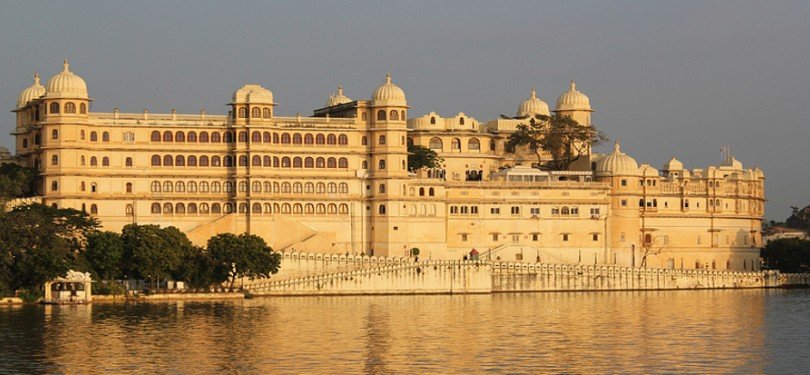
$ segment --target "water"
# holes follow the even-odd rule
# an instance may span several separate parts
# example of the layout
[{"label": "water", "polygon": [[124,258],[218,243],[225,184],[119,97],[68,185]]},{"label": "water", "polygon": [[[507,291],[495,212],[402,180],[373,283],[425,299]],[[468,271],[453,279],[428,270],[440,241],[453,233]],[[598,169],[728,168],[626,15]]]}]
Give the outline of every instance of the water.
[{"label": "water", "polygon": [[373,296],[268,298],[238,301],[101,304],[86,306],[32,306],[0,307],[0,373],[373,373],[605,373],[807,373],[810,363],[810,290],[717,290],[697,291],[561,293],[432,296]]}]

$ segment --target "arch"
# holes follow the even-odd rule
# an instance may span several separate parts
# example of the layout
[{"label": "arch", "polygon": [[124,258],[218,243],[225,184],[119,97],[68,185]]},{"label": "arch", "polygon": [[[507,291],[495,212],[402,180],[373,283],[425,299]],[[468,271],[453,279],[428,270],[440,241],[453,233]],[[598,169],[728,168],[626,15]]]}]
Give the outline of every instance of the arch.
[{"label": "arch", "polygon": [[304,193],[309,194],[313,194],[314,192],[314,185],[312,182],[308,182],[304,184]]},{"label": "arch", "polygon": [[327,139],[326,141],[327,145],[334,145],[337,143],[337,139],[335,135],[333,134],[329,134],[327,135]]},{"label": "arch", "polygon": [[169,131],[164,131],[163,136],[163,142],[173,142],[173,133]]},{"label": "arch", "polygon": [[251,166],[260,166],[262,165],[262,161],[260,156],[256,155],[253,155],[251,159]]},{"label": "arch", "polygon": [[302,158],[300,157],[294,157],[293,160],[293,167],[296,168],[301,168],[302,166]]},{"label": "arch", "polygon": [[265,167],[271,167],[272,165],[272,158],[269,156],[265,155],[262,159],[263,161],[262,165]]},{"label": "arch", "polygon": [[211,192],[216,193],[222,192],[221,191],[221,183],[217,181],[213,181],[211,184]]},{"label": "arch", "polygon": [[133,167],[133,161],[132,157],[126,157],[125,162],[125,166],[128,167]]},{"label": "arch", "polygon": [[431,187],[430,189],[429,187],[428,194],[430,196],[435,196],[435,191],[433,187]]},{"label": "arch", "polygon": [[238,212],[243,214],[247,213],[248,209],[248,204],[243,202],[238,204]]},{"label": "arch", "polygon": [[160,142],[161,140],[161,136],[159,131],[152,131],[151,134],[151,141],[154,142]]},{"label": "arch", "polygon": [[451,141],[451,150],[461,150],[461,142],[459,138],[453,138]]},{"label": "arch", "polygon": [[194,181],[189,181],[187,184],[188,193],[189,192],[197,192],[197,183]]},{"label": "arch", "polygon": [[327,206],[327,210],[328,214],[336,214],[337,212],[337,205],[335,204],[330,204]]},{"label": "arch", "polygon": [[162,212],[160,203],[155,202],[151,204],[151,213],[154,214],[159,214]]},{"label": "arch", "polygon": [[366,146],[368,144],[368,140],[367,136],[362,136],[361,139],[361,145]]},{"label": "arch", "polygon": [[225,181],[223,184],[223,191],[227,193],[230,193],[234,192],[234,183],[231,181]]},{"label": "arch", "polygon": [[189,131],[187,137],[187,141],[191,143],[192,142],[197,142],[197,133],[193,131]]},{"label": "arch", "polygon": [[178,142],[185,142],[185,133],[184,133],[181,131],[177,131],[175,134],[175,141]]},{"label": "arch", "polygon": [[207,193],[209,190],[209,183],[206,181],[202,181],[199,183],[200,191],[200,192]]},{"label": "arch", "polygon": [[223,135],[223,142],[227,143],[231,143],[235,142],[235,136],[234,132],[226,131]]},{"label": "arch", "polygon": [[339,207],[339,213],[342,214],[348,214],[348,204],[342,203]]},{"label": "arch", "polygon": [[288,182],[283,182],[281,185],[281,193],[287,193],[287,194],[291,192],[291,184]]},{"label": "arch", "polygon": [[150,191],[153,192],[161,192],[161,185],[159,181],[152,181],[150,187]]},{"label": "arch", "polygon": [[209,137],[208,133],[203,131],[204,132],[200,132],[199,137],[199,142],[202,143],[208,143],[209,141]]},{"label": "arch", "polygon": [[201,155],[199,158],[199,166],[202,167],[208,167],[209,165],[209,159],[207,155]]},{"label": "arch", "polygon": [[314,159],[311,157],[306,157],[304,160],[304,167],[307,168],[313,168],[314,166]]},{"label": "arch", "polygon": [[316,213],[319,214],[325,214],[326,212],[326,205],[322,203],[318,203],[316,206]]},{"label": "arch", "polygon": [[384,204],[380,204],[378,208],[378,214],[381,215],[385,215],[386,213],[386,206]]},{"label": "arch", "polygon": [[294,133],[292,137],[292,143],[295,144],[302,144],[302,135],[299,133]]},{"label": "arch", "polygon": [[266,193],[271,193],[272,191],[272,185],[269,181],[265,181],[263,184],[265,194]]},{"label": "arch", "polygon": [[52,155],[51,160],[51,165],[53,165],[55,166],[59,164],[58,158],[59,159],[57,155]]},{"label": "arch", "polygon": [[172,214],[174,209],[173,205],[170,203],[164,203],[163,208],[163,213],[166,214]]},{"label": "arch", "polygon": [[132,216],[134,213],[133,205],[131,204],[127,204],[125,207],[125,214],[128,216]]},{"label": "arch", "polygon": [[182,203],[177,203],[175,206],[175,213],[178,214],[185,214],[186,210],[185,205]]},{"label": "arch", "polygon": [[377,113],[377,121],[385,121],[386,119],[386,114],[385,110],[379,110]]},{"label": "arch", "polygon": [[262,212],[262,206],[261,204],[256,202],[257,203],[253,203],[252,206],[251,213],[254,214],[261,214]]},{"label": "arch", "polygon": [[59,103],[55,102],[52,102],[49,107],[49,113],[54,114],[59,114],[60,112],[60,108]]},{"label": "arch", "polygon": [[378,144],[381,145],[385,145],[386,143],[386,136],[384,135],[380,135],[378,139]]},{"label": "arch", "polygon": [[247,118],[247,109],[244,107],[239,107],[237,111],[238,115],[238,118]]},{"label": "arch", "polygon": [[182,181],[177,181],[175,184],[175,191],[178,192],[185,192],[185,183]]},{"label": "arch", "polygon": [[306,203],[304,207],[304,213],[307,214],[314,214],[315,209],[313,204],[310,203]]},{"label": "arch", "polygon": [[292,192],[296,194],[298,194],[302,193],[303,189],[303,187],[302,183],[298,182],[294,182],[292,186]]},{"label": "arch", "polygon": [[170,155],[164,155],[163,160],[163,165],[166,166],[173,166],[174,163],[172,162],[174,161],[172,156]]},{"label": "arch", "polygon": [[341,194],[348,194],[349,192],[348,184],[344,182],[343,182],[339,184],[339,187],[338,192]]},{"label": "arch", "polygon": [[480,141],[476,138],[470,138],[468,141],[468,150],[471,151],[479,151],[480,149]]},{"label": "arch", "polygon": [[59,138],[59,134],[58,130],[54,129],[52,131],[52,138],[53,140],[57,140]]},{"label": "arch", "polygon": [[324,135],[319,133],[320,134],[316,134],[315,139],[315,143],[320,145],[325,144],[325,137]]},{"label": "arch", "polygon": [[221,143],[222,139],[222,137],[220,133],[218,132],[213,132],[212,131],[210,141],[211,139],[211,143]]},{"label": "arch", "polygon": [[279,168],[280,166],[280,159],[277,157],[273,157],[273,167],[275,168]]},{"label": "arch", "polygon": [[222,165],[225,167],[230,167],[234,166],[234,160],[232,156],[231,155],[227,155],[222,158]]},{"label": "arch", "polygon": [[348,136],[344,134],[340,134],[338,138],[338,144],[341,145],[347,145],[348,143]]},{"label": "arch", "polygon": [[322,157],[318,157],[317,159],[316,157],[316,162],[315,164],[316,168],[325,168],[325,159]]},{"label": "arch", "polygon": [[316,184],[316,193],[321,194],[325,193],[326,191],[326,184],[321,182],[320,182]]},{"label": "arch", "polygon": [[271,112],[270,108],[263,108],[262,113],[263,111],[263,118],[271,118]]},{"label": "arch", "polygon": [[79,110],[80,114],[86,114],[87,112],[87,105],[84,103],[80,103]]},{"label": "arch", "polygon": [[195,203],[189,203],[187,206],[187,213],[190,214],[197,214],[198,211],[197,206]]},{"label": "arch", "polygon": [[293,207],[293,214],[302,214],[303,212],[303,208],[301,204],[299,203],[294,203],[292,209]]},{"label": "arch", "polygon": [[379,185],[378,189],[378,193],[382,194],[386,193],[386,191],[385,184],[383,183]]},{"label": "arch", "polygon": [[443,143],[441,139],[437,137],[434,137],[429,140],[429,148],[432,150],[442,150],[443,148]]},{"label": "arch", "polygon": [[213,203],[212,205],[211,203],[211,208],[210,212],[214,214],[219,214],[222,212],[221,205],[218,203]]},{"label": "arch", "polygon": [[312,134],[308,133],[304,135],[304,144],[314,144],[314,137]]},{"label": "arch", "polygon": [[261,118],[261,108],[257,107],[253,107],[251,111],[251,117],[254,118]]},{"label": "arch", "polygon": [[329,182],[327,186],[327,191],[329,194],[333,194],[337,193],[337,184],[333,182]]},{"label": "arch", "polygon": [[92,156],[91,155],[90,162],[90,166],[96,166],[98,165],[97,158],[98,157]]},{"label": "arch", "polygon": [[337,167],[336,160],[334,157],[329,157],[327,160],[327,168],[335,168]]},{"label": "arch", "polygon": [[282,133],[281,136],[281,144],[290,144],[291,142],[291,138],[289,134],[287,133]]},{"label": "arch", "polygon": [[386,164],[385,160],[381,159],[380,161],[379,159],[378,168],[380,170],[384,170],[386,168]]},{"label": "arch", "polygon": [[238,142],[243,143],[247,142],[248,140],[248,135],[246,131],[240,131],[238,134]]},{"label": "arch", "polygon": [[199,213],[202,214],[208,214],[210,211],[209,205],[206,203],[201,203],[199,206]]},{"label": "arch", "polygon": [[248,159],[247,155],[240,155],[238,158],[238,165],[241,166],[247,166],[248,164]]},{"label": "arch", "polygon": [[435,125],[436,123],[436,117],[434,116],[433,115],[430,119],[430,123],[431,125]]},{"label": "arch", "polygon": [[266,131],[262,133],[262,142],[267,143],[271,143],[272,141],[271,133]]},{"label": "arch", "polygon": [[338,167],[343,169],[348,168],[348,159],[344,157],[342,157],[338,159]]},{"label": "arch", "polygon": [[270,214],[273,212],[272,209],[272,205],[269,203],[264,203],[264,213],[269,214]]},{"label": "arch", "polygon": [[109,157],[105,156],[102,159],[102,166],[110,166],[110,161]]},{"label": "arch", "polygon": [[391,110],[389,113],[389,117],[391,121],[399,121],[399,115],[398,111],[394,110]]},{"label": "arch", "polygon": [[177,155],[175,158],[175,166],[185,166],[185,157],[182,155]]},{"label": "arch", "polygon": [[192,167],[196,167],[198,163],[197,161],[197,157],[194,155],[189,155],[187,158],[187,166]]},{"label": "arch", "polygon": [[164,181],[163,184],[163,191],[166,192],[173,192],[173,186],[172,182],[168,181]]},{"label": "arch", "polygon": [[[91,131],[90,134],[90,141],[94,142],[98,141],[98,136],[96,131]],[[39,144],[40,143],[36,140],[39,138],[35,138],[35,144]]]},{"label": "arch", "polygon": [[283,168],[287,168],[291,167],[291,160],[290,158],[285,156],[281,158],[281,167]]}]

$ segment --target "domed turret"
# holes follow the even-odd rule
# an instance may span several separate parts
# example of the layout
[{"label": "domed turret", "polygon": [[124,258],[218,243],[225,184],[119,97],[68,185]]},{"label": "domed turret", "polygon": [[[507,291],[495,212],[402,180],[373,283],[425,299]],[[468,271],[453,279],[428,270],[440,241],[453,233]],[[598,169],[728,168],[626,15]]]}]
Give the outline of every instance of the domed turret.
[{"label": "domed turret", "polygon": [[684,167],[683,163],[678,160],[674,158],[671,159],[671,160],[664,165],[663,169],[666,171],[679,171],[684,169]]},{"label": "domed turret", "polygon": [[536,115],[542,115],[547,116],[550,114],[548,104],[536,97],[536,90],[532,88],[530,97],[522,102],[519,107],[517,113],[517,117],[533,117]]},{"label": "domed turret", "polygon": [[71,72],[69,68],[69,63],[67,59],[65,59],[63,65],[63,71],[50,78],[46,86],[46,91],[45,96],[50,99],[55,98],[63,98],[88,99],[87,87],[85,81],[80,77]]},{"label": "domed turret", "polygon": [[564,93],[557,99],[556,106],[556,111],[591,111],[591,109],[589,97],[576,89],[576,83],[572,80],[570,83],[570,87],[568,91]]},{"label": "domed turret", "polygon": [[392,82],[390,73],[386,75],[386,82],[378,87],[374,92],[372,98],[373,102],[373,106],[388,106],[386,105],[402,106],[406,106],[406,97],[404,91]]},{"label": "domed turret", "polygon": [[615,144],[613,153],[612,153],[596,162],[595,171],[598,175],[630,175],[635,176],[640,174],[639,168],[637,162],[631,157],[621,151],[618,140]]},{"label": "domed turret", "polygon": [[18,97],[17,104],[18,109],[23,107],[31,101],[40,97],[44,95],[46,91],[45,87],[41,85],[39,75],[35,73],[34,76],[34,82],[32,85],[21,91]]},{"label": "domed turret", "polygon": [[273,92],[257,84],[246,84],[233,93],[233,103],[269,104],[274,104]]},{"label": "domed turret", "polygon": [[329,107],[338,105],[353,102],[350,98],[344,95],[343,88],[339,85],[336,93],[330,94],[329,98],[326,104],[326,107]]}]

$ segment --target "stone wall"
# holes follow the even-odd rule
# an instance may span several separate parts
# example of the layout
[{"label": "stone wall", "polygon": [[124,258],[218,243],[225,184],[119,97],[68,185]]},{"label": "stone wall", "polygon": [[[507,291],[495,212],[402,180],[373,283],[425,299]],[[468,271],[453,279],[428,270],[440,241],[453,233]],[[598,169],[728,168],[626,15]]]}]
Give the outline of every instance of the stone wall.
[{"label": "stone wall", "polygon": [[[399,257],[383,257],[356,255],[334,254],[299,252],[284,252],[282,256],[281,266],[278,273],[272,276],[272,280],[277,281],[344,272],[349,272],[357,270],[383,267],[387,265],[393,265],[411,263],[414,259]],[[267,281],[265,280],[246,280],[243,285],[248,286]]]}]

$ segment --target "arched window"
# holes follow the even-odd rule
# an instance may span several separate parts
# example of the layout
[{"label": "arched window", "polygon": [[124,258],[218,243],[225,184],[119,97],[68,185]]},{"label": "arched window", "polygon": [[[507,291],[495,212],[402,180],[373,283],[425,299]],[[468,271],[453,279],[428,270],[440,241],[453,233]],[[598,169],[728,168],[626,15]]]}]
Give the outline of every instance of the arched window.
[{"label": "arched window", "polygon": [[333,134],[328,134],[327,137],[327,144],[330,145],[334,145],[337,143],[336,140],[336,136]]},{"label": "arched window", "polygon": [[468,140],[468,150],[473,151],[479,151],[480,149],[480,141],[476,138],[472,138]]},{"label": "arched window", "polygon": [[189,192],[197,192],[197,183],[194,181],[189,181],[187,185],[188,191]]},{"label": "arched window", "polygon": [[337,193],[337,185],[334,183],[329,183],[327,186],[327,191],[329,194],[333,194]]},{"label": "arched window", "polygon": [[291,187],[290,183],[286,182],[283,182],[281,185],[281,193],[290,193],[291,191]]},{"label": "arched window", "polygon": [[178,166],[185,166],[185,157],[182,155],[177,155],[175,158],[175,165]]},{"label": "arched window", "polygon": [[335,158],[331,157],[327,159],[327,168],[335,168],[337,167],[336,160]]},{"label": "arched window", "polygon": [[152,155],[151,160],[151,166],[161,166],[161,157],[158,155]]},{"label": "arched window", "polygon": [[347,145],[348,143],[348,139],[347,135],[343,134],[341,134],[338,138],[338,144],[341,145]]},{"label": "arched window", "polygon": [[127,157],[125,160],[125,166],[128,167],[132,167],[133,165],[133,159],[131,157]]},{"label": "arched window", "polygon": [[385,184],[380,184],[378,190],[378,191],[380,194],[384,194],[386,191]]},{"label": "arched window", "polygon": [[385,215],[386,213],[386,206],[383,204],[381,204],[378,209],[378,213],[381,215]]},{"label": "arched window", "polygon": [[248,138],[247,132],[245,131],[240,131],[238,134],[238,141],[241,142],[247,142]]},{"label": "arched window", "polygon": [[134,214],[133,205],[131,204],[127,204],[125,208],[125,213],[127,216],[131,216]]},{"label": "arched window", "polygon": [[459,138],[453,138],[451,142],[451,149],[454,150],[461,150],[461,142]]},{"label": "arched window", "polygon": [[275,168],[279,168],[280,166],[280,159],[277,157],[273,157],[273,167]]},{"label": "arched window", "polygon": [[271,112],[269,108],[264,108],[263,111],[263,118],[271,118]]},{"label": "arched window", "polygon": [[201,132],[199,136],[199,142],[202,143],[208,143],[209,141],[209,136],[207,132]]},{"label": "arched window", "polygon": [[248,164],[248,157],[245,155],[240,155],[238,159],[239,165],[240,166],[247,166]]},{"label": "arched window", "polygon": [[257,107],[253,107],[251,111],[251,117],[256,118],[261,118],[261,109]]},{"label": "arched window", "polygon": [[185,135],[183,132],[179,131],[178,130],[175,134],[174,138],[176,142],[185,142]]},{"label": "arched window", "polygon": [[173,157],[170,155],[164,155],[163,160],[163,166],[173,166]]},{"label": "arched window", "polygon": [[325,193],[326,191],[326,186],[324,183],[320,183],[320,182],[316,184],[316,193],[321,194]]},{"label": "arched window", "polygon": [[264,156],[263,159],[263,166],[266,167],[271,167],[272,165],[272,160],[270,156]]},{"label": "arched window", "polygon": [[105,142],[109,142],[110,140],[110,136],[109,132],[105,131],[102,134],[102,141]]},{"label": "arched window", "polygon": [[197,157],[193,155],[189,155],[187,159],[187,165],[191,167],[196,167],[198,163],[197,161]]},{"label": "arched window", "polygon": [[227,181],[223,184],[224,192],[229,193],[233,192],[234,190],[234,186],[232,182],[231,181]]},{"label": "arched window", "polygon": [[314,166],[314,159],[311,157],[306,157],[304,160],[304,167],[307,168],[313,168]]},{"label": "arched window", "polygon": [[213,203],[212,205],[211,203],[211,213],[215,214],[219,214],[222,212],[221,207],[221,205],[217,203]]},{"label": "arched window", "polygon": [[262,207],[260,203],[253,203],[252,206],[251,212],[254,214],[261,214],[262,212]]},{"label": "arched window", "polygon": [[273,143],[276,144],[280,143],[279,134],[277,133],[273,133]]},{"label": "arched window", "polygon": [[432,150],[442,150],[443,148],[443,143],[441,139],[437,137],[434,137],[430,139],[429,144],[429,148]]},{"label": "arched window", "polygon": [[211,135],[211,143],[220,143],[221,141],[221,134],[218,132],[212,132]]},{"label": "arched window", "polygon": [[80,132],[80,138],[81,140],[85,140],[85,132],[86,131],[82,130]]},{"label": "arched window", "polygon": [[251,159],[251,166],[261,166],[261,157],[257,155],[253,155]]},{"label": "arched window", "polygon": [[199,212],[202,214],[207,214],[210,212],[209,209],[209,205],[206,203],[201,203],[199,207]]},{"label": "arched window", "polygon": [[163,213],[166,214],[172,214],[173,212],[173,205],[170,203],[164,203],[163,208]]},{"label": "arched window", "polygon": [[460,117],[459,120],[459,125],[465,125],[465,121],[464,117]]},{"label": "arched window", "polygon": [[252,192],[257,193],[261,193],[262,189],[261,189],[262,187],[261,182],[257,181],[254,181],[252,184]]},{"label": "arched window", "polygon": [[185,192],[185,183],[182,181],[177,181],[175,184],[175,191],[178,192]]},{"label": "arched window", "polygon": [[310,182],[308,182],[304,184],[304,192],[308,194],[313,194],[314,192],[314,184]]},{"label": "arched window", "polygon": [[238,117],[241,118],[246,118],[247,116],[247,110],[245,107],[242,107],[238,108]]},{"label": "arched window", "polygon": [[390,120],[394,121],[398,121],[399,119],[399,115],[398,111],[395,110],[391,110],[389,114],[389,116]]},{"label": "arched window", "polygon": [[368,140],[367,136],[362,136],[361,141],[361,145],[365,145],[364,146],[368,144]]},{"label": "arched window", "polygon": [[97,164],[97,158],[94,156],[93,155],[90,159],[90,166],[97,166],[98,162]]},{"label": "arched window", "polygon": [[425,194],[425,189],[422,187],[420,187],[419,190],[419,196],[424,196]]},{"label": "arched window", "polygon": [[90,134],[90,141],[94,142],[98,141],[98,139],[97,132],[93,131],[91,131]]},{"label": "arched window", "polygon": [[187,207],[187,213],[190,214],[196,214],[197,212],[197,205],[194,203],[189,203]]},{"label": "arched window", "polygon": [[110,162],[109,157],[106,156],[102,158],[102,166],[109,166],[110,164]]},{"label": "arched window", "polygon": [[155,214],[159,214],[163,211],[161,211],[161,206],[160,204],[155,202],[156,203],[152,203],[151,208],[151,213]]},{"label": "arched window", "polygon": [[266,181],[263,184],[265,194],[266,193],[271,193],[272,191],[272,185],[270,182]]},{"label": "arched window", "polygon": [[55,165],[54,166],[58,165],[58,156],[56,155],[52,155],[51,160],[51,165]]},{"label": "arched window", "polygon": [[387,167],[386,166],[385,160],[381,160],[383,159],[379,160],[378,167],[379,170],[383,170]]},{"label": "arched window", "polygon": [[80,114],[86,114],[87,112],[87,107],[85,103],[81,103],[80,106]]},{"label": "arched window", "polygon": [[256,143],[260,143],[262,141],[261,134],[261,133],[257,131],[253,131],[251,135],[251,141]]},{"label": "arched window", "polygon": [[430,123],[431,125],[435,125],[436,123],[436,117],[431,117],[430,119]]},{"label": "arched window", "polygon": [[305,134],[304,137],[304,144],[313,144],[314,142],[314,138],[312,134]]},{"label": "arched window", "polygon": [[287,133],[282,133],[281,136],[281,144],[290,144],[291,142],[291,138],[289,134]]},{"label": "arched window", "polygon": [[432,188],[429,188],[428,193],[429,196],[435,196],[435,192],[434,188],[430,187]]},{"label": "arched window", "polygon": [[292,143],[295,144],[301,144],[302,142],[302,138],[301,134],[297,133],[294,133],[292,139]]},{"label": "arched window", "polygon": [[320,145],[325,144],[325,136],[322,134],[317,134],[315,138],[315,143]]},{"label": "arched window", "polygon": [[26,137],[22,142],[22,146],[23,148],[27,148],[28,146],[28,140]]},{"label": "arched window", "polygon": [[226,132],[224,133],[224,137],[223,139],[225,143],[231,143],[235,142],[235,136],[234,132]]},{"label": "arched window", "polygon": [[325,166],[325,159],[321,157],[317,157],[319,158],[316,158],[316,168],[324,168]]},{"label": "arched window", "polygon": [[206,181],[202,181],[199,183],[200,191],[200,192],[205,193],[209,192],[209,183]]},{"label": "arched window", "polygon": [[282,157],[281,162],[281,167],[284,168],[289,168],[291,165],[291,159],[288,157]]},{"label": "arched window", "polygon": [[185,210],[185,205],[182,203],[177,203],[175,207],[175,213],[180,214],[185,214],[186,208]]},{"label": "arched window", "polygon": [[54,129],[53,131],[52,129],[52,139],[55,140],[59,138],[58,130]]},{"label": "arched window", "polygon": [[385,110],[379,110],[377,113],[377,121],[385,121],[386,119],[386,114]]},{"label": "arched window", "polygon": [[265,143],[271,143],[271,133],[269,132],[263,132],[262,135],[262,141]]},{"label": "arched window", "polygon": [[163,136],[163,142],[172,142],[173,140],[173,136],[172,132],[168,131],[164,131]]},{"label": "arched window", "polygon": [[163,186],[163,192],[173,192],[173,190],[174,186],[173,186],[172,182],[168,181],[164,181]]},{"label": "arched window", "polygon": [[293,167],[296,168],[301,168],[302,166],[302,159],[299,157],[294,157],[293,160]]},{"label": "arched window", "polygon": [[58,189],[58,183],[57,181],[53,181],[51,184],[51,190],[53,191],[57,191]]},{"label": "arched window", "polygon": [[188,142],[197,142],[197,136],[196,132],[192,131],[191,130],[188,134],[187,139]]},{"label": "arched window", "polygon": [[56,114],[60,113],[60,108],[58,103],[54,102],[50,104],[49,112],[52,114]]},{"label": "arched window", "polygon": [[153,192],[161,192],[161,183],[158,181],[152,181],[150,187],[150,191]]},{"label": "arched window", "polygon": [[338,192],[342,194],[348,194],[348,184],[346,183],[340,183],[339,186]]},{"label": "arched window", "polygon": [[303,189],[302,184],[299,182],[295,182],[293,185],[293,193],[299,194],[302,193]]},{"label": "arched window", "polygon": [[381,145],[385,145],[386,143],[386,136],[384,135],[380,135],[379,138],[378,144]]},{"label": "arched window", "polygon": [[348,168],[348,159],[344,157],[340,157],[338,161],[338,167],[341,168]]}]

